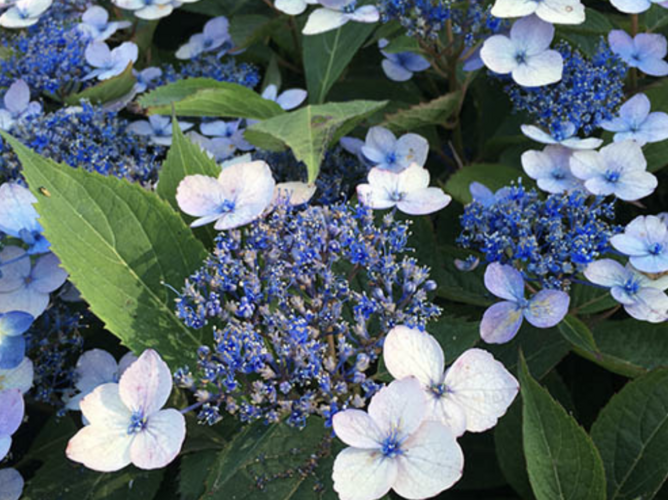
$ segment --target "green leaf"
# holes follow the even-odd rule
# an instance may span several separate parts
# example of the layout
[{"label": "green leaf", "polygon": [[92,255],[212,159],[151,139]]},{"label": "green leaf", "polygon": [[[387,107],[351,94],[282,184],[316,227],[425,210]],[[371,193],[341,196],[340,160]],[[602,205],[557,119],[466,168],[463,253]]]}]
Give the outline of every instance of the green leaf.
[{"label": "green leaf", "polygon": [[473,164],[465,167],[455,172],[448,180],[445,186],[445,191],[449,193],[456,200],[464,204],[470,203],[472,199],[469,189],[471,182],[478,182],[483,184],[493,191],[495,191],[516,181],[521,178],[524,186],[532,186],[533,182],[524,176],[520,170],[500,164]]},{"label": "green leaf", "polygon": [[54,417],[47,422],[29,451],[28,457],[43,463],[36,473],[27,483],[22,500],[33,500],[55,499],[62,500],[147,500],[155,498],[164,475],[164,470],[150,471],[143,471],[130,467],[114,473],[99,473],[89,470],[68,460],[65,455],[65,450],[68,440],[75,434],[77,427],[69,416],[64,417]]},{"label": "green leaf", "polygon": [[457,91],[439,97],[431,101],[419,104],[408,108],[402,109],[391,115],[387,115],[381,125],[389,129],[395,133],[400,133],[414,130],[422,127],[434,125],[441,125],[445,124],[452,113],[457,109],[461,95],[461,93]]},{"label": "green leaf", "polygon": [[285,18],[278,17],[274,18],[262,15],[251,14],[249,15],[240,15],[234,17],[234,21],[229,26],[230,35],[235,44],[235,47],[239,49],[248,47],[268,35],[277,27],[285,25]]},{"label": "green leaf", "polygon": [[644,17],[646,27],[648,31],[655,31],[660,29],[668,25],[668,16],[666,13],[665,8],[653,2],[651,8],[645,12]]},{"label": "green leaf", "polygon": [[385,106],[387,102],[365,101],[354,101],[343,103],[330,103],[322,105],[310,105],[298,110],[283,114],[255,124],[246,131],[245,138],[254,145],[262,148],[274,149],[277,143],[283,144],[291,149],[297,159],[304,162],[307,166],[309,182],[314,182],[318,175],[321,161],[328,146],[350,131],[365,118]]},{"label": "green leaf", "polygon": [[558,328],[559,330],[566,340],[576,347],[587,352],[597,355],[599,352],[596,342],[592,333],[588,327],[581,321],[577,318],[571,315],[568,315],[559,323]]},{"label": "green leaf", "polygon": [[336,30],[317,35],[310,35],[302,37],[304,67],[309,97],[309,102],[313,104],[324,104],[328,92],[341,75],[365,41],[374,29],[374,25],[359,23],[349,23]]},{"label": "green leaf", "polygon": [[104,104],[121,98],[129,94],[132,90],[136,81],[132,71],[133,67],[131,62],[124,71],[119,75],[101,82],[78,93],[68,96],[65,100],[66,104],[73,105],[78,105],[83,98],[94,104]]},{"label": "green leaf", "polygon": [[204,78],[190,78],[159,87],[139,99],[141,106],[147,109],[148,114],[172,115],[173,111],[180,116],[206,116],[243,118],[263,120],[283,114],[284,112],[277,103],[263,98],[258,94],[250,89],[241,85]]},{"label": "green leaf", "polygon": [[548,391],[532,378],[528,370],[525,360],[521,357],[519,374],[523,404],[523,441],[529,477],[534,494],[538,500],[605,500],[606,492],[605,472],[601,458],[590,437],[551,395]]},{"label": "green leaf", "polygon": [[147,348],[155,348],[173,369],[196,361],[196,350],[202,343],[201,330],[196,337],[174,313],[173,297],[165,284],[180,288],[188,276],[198,268],[207,254],[203,246],[192,234],[178,214],[155,194],[126,181],[58,164],[35,153],[10,136],[3,134],[18,156],[23,168],[22,172],[38,202],[36,206],[46,237],[93,313],[103,321],[108,330],[122,340],[124,344],[137,353]]},{"label": "green leaf", "polygon": [[632,500],[640,498],[648,500],[655,496],[668,477],[668,370],[663,369],[652,372],[627,384],[602,410],[592,428],[592,437],[600,452],[605,466],[608,483],[608,500]]},{"label": "green leaf", "polygon": [[444,350],[446,365],[454,362],[462,353],[476,345],[480,340],[479,321],[469,321],[465,319],[450,315],[443,315],[436,320],[428,323],[427,329],[436,339]]},{"label": "green leaf", "polygon": [[[318,484],[330,481],[332,462],[332,443],[322,421],[312,417],[304,430],[297,430],[282,424],[266,425],[260,422],[248,426],[234,437],[227,447],[215,456],[213,461],[208,466],[200,463],[199,468],[189,467],[196,475],[201,476],[201,468],[206,467],[208,471],[199,497],[191,497],[203,500],[226,500],[232,498],[236,500],[286,500],[337,499],[330,485],[319,489]],[[314,462],[314,455],[322,457]]]}]

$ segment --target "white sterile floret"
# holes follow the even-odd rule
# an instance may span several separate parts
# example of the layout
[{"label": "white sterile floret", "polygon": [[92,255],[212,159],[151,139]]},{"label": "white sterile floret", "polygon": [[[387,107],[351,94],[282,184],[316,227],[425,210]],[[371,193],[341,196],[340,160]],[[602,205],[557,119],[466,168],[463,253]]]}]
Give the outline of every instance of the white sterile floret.
[{"label": "white sterile floret", "polygon": [[582,24],[585,20],[585,9],[583,4],[578,0],[496,0],[492,8],[491,13],[493,16],[501,18],[515,18],[528,16],[534,14],[546,22],[554,24]]}]

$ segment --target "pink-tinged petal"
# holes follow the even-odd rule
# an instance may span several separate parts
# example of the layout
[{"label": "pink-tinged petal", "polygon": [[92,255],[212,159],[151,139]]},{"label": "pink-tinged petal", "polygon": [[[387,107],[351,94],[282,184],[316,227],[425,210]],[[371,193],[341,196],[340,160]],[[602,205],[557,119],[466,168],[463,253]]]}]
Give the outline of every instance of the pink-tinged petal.
[{"label": "pink-tinged petal", "polygon": [[504,301],[490,306],[485,312],[482,319],[480,327],[481,338],[488,343],[499,344],[508,342],[514,338],[521,326],[523,319],[523,314],[517,303]]},{"label": "pink-tinged petal", "polygon": [[138,357],[132,352],[127,352],[120,360],[118,364],[118,372],[121,376],[132,364],[138,360]]},{"label": "pink-tinged petal", "polygon": [[338,454],[334,462],[332,475],[334,491],[338,492],[340,500],[378,500],[387,494],[397,478],[397,461],[384,457],[380,451],[376,451],[353,448],[346,448]]},{"label": "pink-tinged petal", "polygon": [[584,273],[585,277],[592,283],[610,288],[616,286],[623,286],[628,279],[632,277],[632,273],[618,262],[611,259],[603,259],[591,263],[585,268]]},{"label": "pink-tinged petal", "polygon": [[[2,274],[0,277],[0,293],[12,292],[24,286],[25,279],[30,275],[31,265],[30,259],[25,251],[19,247],[15,246],[6,246],[0,253],[0,262],[5,262],[12,261],[12,263],[3,265],[2,270]],[[0,309],[2,304],[0,301]]]},{"label": "pink-tinged petal", "polygon": [[160,410],[166,403],[172,391],[172,375],[167,365],[160,357],[157,352],[151,349],[146,349],[137,361],[130,366],[121,377],[119,384],[119,390],[120,396],[125,405],[133,412],[140,412],[147,417]]},{"label": "pink-tinged petal", "polygon": [[346,444],[356,448],[372,450],[380,448],[384,437],[375,422],[366,412],[355,409],[348,409],[334,415],[332,421],[334,431],[337,437]]},{"label": "pink-tinged petal", "polygon": [[397,208],[404,213],[411,215],[424,215],[434,213],[448,206],[452,198],[441,189],[436,187],[430,187],[409,192],[397,203]]},{"label": "pink-tinged petal", "polygon": [[71,438],[66,449],[66,456],[71,460],[82,464],[90,469],[101,472],[112,472],[120,470],[131,463],[130,454],[130,449],[133,439],[133,435],[128,433],[127,427],[103,425],[89,425],[79,430],[75,436]]},{"label": "pink-tinged petal", "polygon": [[0,469],[0,500],[19,500],[22,494],[24,486],[24,480],[19,472],[12,468]]},{"label": "pink-tinged petal", "polygon": [[180,183],[177,189],[176,199],[180,209],[187,214],[196,217],[202,217],[218,215],[221,205],[225,200],[225,191],[223,187],[215,178],[202,175],[192,175],[184,178]]},{"label": "pink-tinged petal", "polygon": [[488,265],[485,271],[484,282],[487,289],[496,296],[502,299],[516,302],[524,298],[524,280],[520,272],[511,266],[495,262]]},{"label": "pink-tinged petal", "polygon": [[0,435],[11,436],[16,432],[23,420],[25,409],[24,401],[21,391],[17,389],[9,389],[0,392]]},{"label": "pink-tinged petal", "polygon": [[383,434],[388,434],[395,431],[399,439],[412,434],[420,425],[426,416],[426,402],[422,386],[416,378],[411,377],[394,381],[374,395],[368,407],[368,413]]},{"label": "pink-tinged petal", "polygon": [[41,293],[47,294],[56,290],[62,286],[68,278],[68,274],[61,266],[60,261],[56,255],[52,253],[48,253],[37,260],[31,274],[33,279],[29,287]]},{"label": "pink-tinged petal", "polygon": [[[416,191],[423,190],[429,186],[430,176],[428,170],[414,163],[397,174],[397,186],[400,193],[407,194]],[[369,181],[373,183],[370,172],[369,177]]]},{"label": "pink-tinged petal", "polygon": [[403,326],[396,326],[388,333],[383,346],[383,357],[386,368],[393,378],[400,379],[413,376],[417,378],[424,387],[441,384],[444,374],[445,364],[443,350],[434,337],[425,332]]},{"label": "pink-tinged petal", "polygon": [[568,293],[558,290],[541,290],[530,299],[529,306],[525,309],[524,314],[525,318],[534,326],[540,328],[549,328],[557,325],[567,315],[570,302],[570,298]]},{"label": "pink-tinged petal", "polygon": [[502,74],[507,74],[512,72],[518,65],[515,55],[516,53],[514,44],[509,38],[503,35],[494,35],[486,40],[483,45],[480,52],[480,56],[486,67],[495,73]]},{"label": "pink-tinged petal", "polygon": [[119,385],[115,383],[106,383],[99,386],[81,400],[80,404],[80,408],[84,416],[90,424],[100,427],[106,427],[123,428],[126,432],[130,424],[132,412],[124,403],[121,399],[119,392]]},{"label": "pink-tinged petal", "polygon": [[630,304],[625,304],[625,309],[630,316],[641,321],[646,321],[652,323],[662,323],[668,320],[668,296],[660,290],[653,288],[642,288],[635,294],[635,301]]},{"label": "pink-tinged petal", "polygon": [[472,432],[482,432],[495,426],[499,418],[504,415],[518,393],[519,383],[507,369],[488,352],[480,349],[469,349],[460,356],[448,370],[445,380],[446,392],[444,398],[463,409],[466,416],[466,430]]},{"label": "pink-tinged petal", "polygon": [[431,421],[423,422],[421,427],[402,444],[403,454],[397,457],[398,467],[397,478],[392,488],[404,498],[413,499],[431,498],[453,486],[461,477],[463,473],[464,461],[463,453],[454,436],[448,428],[440,423]]},{"label": "pink-tinged petal", "polygon": [[148,419],[145,429],[137,433],[130,449],[130,457],[133,464],[138,468],[148,470],[163,468],[170,463],[178,456],[186,436],[186,426],[184,416],[178,411],[174,409],[167,409],[151,415]]},{"label": "pink-tinged petal", "polygon": [[427,392],[427,415],[426,420],[437,421],[448,427],[455,437],[459,437],[465,433],[467,429],[467,425],[466,414],[463,408],[446,397],[440,396],[431,392]]},{"label": "pink-tinged petal", "polygon": [[309,202],[317,190],[317,186],[313,184],[309,184],[302,182],[286,182],[277,184],[275,188],[274,198],[272,201],[272,205],[282,202],[286,202],[290,205],[301,205]]}]

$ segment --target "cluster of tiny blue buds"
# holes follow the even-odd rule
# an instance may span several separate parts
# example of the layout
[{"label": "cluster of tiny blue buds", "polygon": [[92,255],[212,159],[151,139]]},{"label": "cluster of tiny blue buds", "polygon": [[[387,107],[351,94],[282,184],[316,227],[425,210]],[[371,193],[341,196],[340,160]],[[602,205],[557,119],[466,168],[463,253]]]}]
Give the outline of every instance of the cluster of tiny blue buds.
[{"label": "cluster of tiny blue buds", "polygon": [[[88,73],[89,67],[85,60],[85,52],[88,42],[86,38],[71,21],[59,20],[47,15],[35,25],[25,30],[0,30],[0,42],[10,55],[0,59],[0,87],[9,87],[16,79],[23,79],[34,94],[45,93],[63,97],[78,90],[80,79]],[[58,7],[53,5],[52,10]]]},{"label": "cluster of tiny blue buds", "polygon": [[557,140],[565,139],[563,131],[565,124],[571,123],[586,136],[591,134],[602,121],[611,119],[624,99],[624,80],[628,69],[624,62],[612,52],[605,41],[601,41],[596,53],[590,60],[564,42],[555,46],[564,59],[563,75],[561,81],[555,84],[535,88],[523,87],[513,83],[508,84],[505,88],[511,99],[516,111],[523,111],[529,113],[538,125],[545,127]]},{"label": "cluster of tiny blue buds", "polygon": [[243,229],[224,232],[217,237],[215,250],[200,270],[189,278],[177,303],[177,313],[187,326],[194,328],[213,327],[213,346],[203,346],[198,350],[199,362],[195,375],[186,367],[175,376],[178,384],[194,391],[197,399],[207,403],[199,418],[210,423],[219,420],[222,410],[235,415],[244,423],[261,419],[267,423],[283,420],[295,427],[303,427],[309,415],[318,414],[330,422],[333,414],[348,407],[362,407],[380,386],[368,373],[374,373],[386,332],[399,323],[423,329],[428,321],[440,315],[440,309],[427,299],[437,286],[429,277],[429,270],[407,255],[408,223],[396,221],[391,213],[375,224],[372,210],[347,204],[290,208],[281,204],[271,214]]},{"label": "cluster of tiny blue buds", "polygon": [[187,78],[205,77],[219,81],[239,84],[251,88],[257,87],[261,80],[260,73],[254,65],[247,63],[238,63],[231,57],[220,58],[213,54],[205,54],[176,66],[169,64],[162,66],[163,73],[161,77],[152,82],[151,88]]},{"label": "cluster of tiny blue buds", "polygon": [[34,369],[34,381],[31,394],[35,400],[50,404],[59,407],[63,407],[63,396],[71,394],[75,380],[73,367],[83,350],[84,339],[81,331],[87,328],[91,313],[84,311],[80,311],[76,304],[64,302],[60,297],[55,297],[52,305],[33,324],[26,334],[27,347],[26,356],[33,361]]},{"label": "cluster of tiny blue buds", "polygon": [[521,185],[509,187],[506,193],[489,206],[476,201],[467,205],[461,218],[462,232],[457,241],[462,247],[483,253],[488,262],[509,263],[522,271],[526,279],[538,279],[545,288],[568,290],[574,275],[583,270],[585,266],[610,250],[609,239],[622,229],[610,223],[615,218],[614,201],[608,202],[602,197],[591,197],[579,190],[566,194],[552,194],[543,200],[535,190],[528,191]]},{"label": "cluster of tiny blue buds", "polygon": [[[152,145],[147,138],[128,131],[129,122],[113,112],[83,102],[80,108],[62,108],[49,114],[30,117],[20,120],[12,130],[12,135],[40,154],[53,160],[100,173],[104,175],[112,175],[149,185],[155,182],[165,147]],[[14,152],[6,144],[0,144],[0,179],[12,180],[20,177],[20,164]]]},{"label": "cluster of tiny blue buds", "polygon": [[[343,150],[339,145],[326,152],[321,166],[321,170],[316,182],[317,190],[311,203],[326,205],[342,201],[352,196],[357,185],[365,181],[369,168],[355,156]],[[253,159],[266,161],[271,167],[273,173],[278,182],[299,181],[307,182],[307,172],[305,164],[296,160],[291,151],[279,152],[270,152],[259,150],[253,153]]]},{"label": "cluster of tiny blue buds", "polygon": [[454,0],[379,0],[377,5],[381,16],[381,21],[385,23],[396,20],[405,28],[408,35],[427,40],[433,40],[437,39],[446,22],[451,16],[451,11]]}]

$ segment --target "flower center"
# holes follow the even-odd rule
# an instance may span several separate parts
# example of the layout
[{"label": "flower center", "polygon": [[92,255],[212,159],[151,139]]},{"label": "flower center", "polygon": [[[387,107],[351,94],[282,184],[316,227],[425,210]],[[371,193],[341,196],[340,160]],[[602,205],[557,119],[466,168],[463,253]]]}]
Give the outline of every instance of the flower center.
[{"label": "flower center", "polygon": [[405,195],[405,193],[397,191],[394,192],[390,194],[390,199],[395,202],[397,202],[402,201]]},{"label": "flower center", "polygon": [[518,64],[525,64],[527,59],[525,50],[517,53],[516,52],[515,59]]},{"label": "flower center", "polygon": [[436,384],[432,385],[429,389],[429,391],[436,399],[440,399],[441,398],[446,394],[450,392],[449,388],[443,383],[439,383],[441,384]]},{"label": "flower center", "polygon": [[224,200],[222,204],[220,205],[219,210],[220,213],[228,213],[234,211],[235,207],[235,202],[230,200]]},{"label": "flower center", "polygon": [[614,183],[613,184],[618,182],[620,178],[620,173],[616,171],[608,170],[604,175],[605,180],[610,183]]},{"label": "flower center", "polygon": [[387,164],[392,165],[396,163],[397,161],[397,156],[395,152],[391,152],[386,155],[385,160]]},{"label": "flower center", "polygon": [[349,5],[344,6],[342,10],[344,13],[351,14],[355,12],[356,8],[356,1],[353,1],[348,4]]},{"label": "flower center", "polygon": [[631,278],[625,283],[624,288],[625,292],[630,295],[634,295],[638,292],[639,288],[639,283],[633,278]]},{"label": "flower center", "polygon": [[132,414],[129,426],[127,432],[129,435],[134,434],[141,432],[146,428],[147,424],[147,418],[143,414],[143,412],[139,411]]},{"label": "flower center", "polygon": [[551,174],[552,178],[556,180],[564,180],[565,178],[565,174],[564,172],[555,170]]},{"label": "flower center", "polygon": [[660,243],[655,243],[648,248],[648,252],[652,255],[656,256],[660,255],[663,251],[663,245]]},{"label": "flower center", "polygon": [[382,448],[381,448],[383,455],[388,458],[393,458],[404,453],[401,449],[401,442],[398,438],[396,431],[393,431],[382,443]]}]

